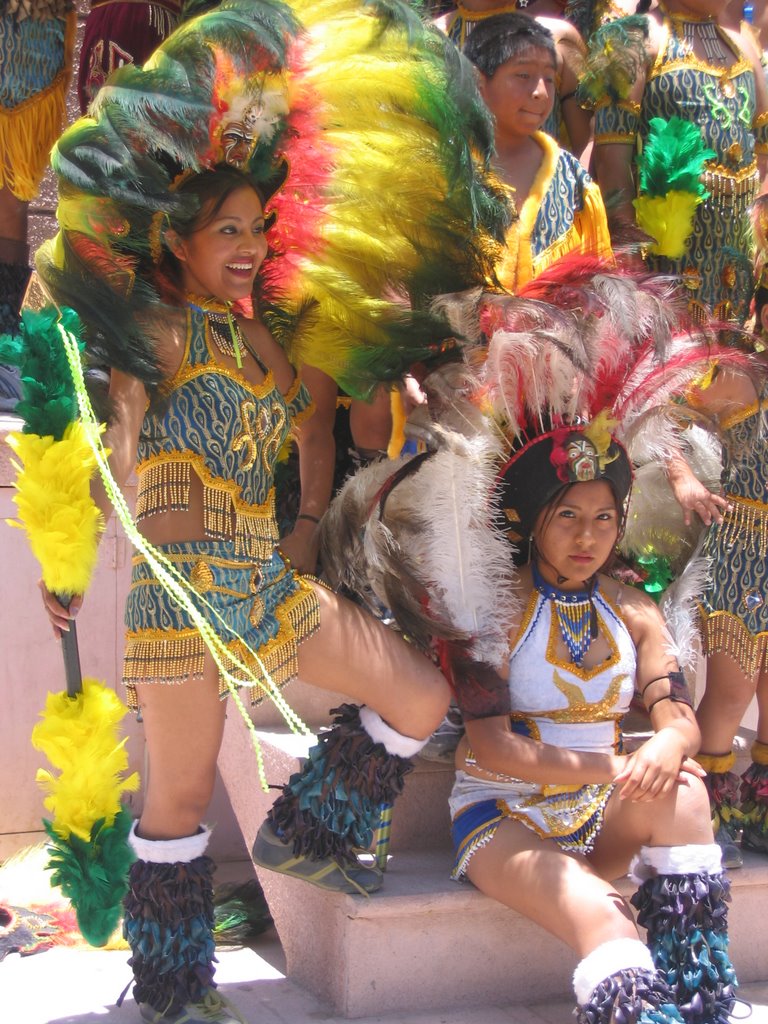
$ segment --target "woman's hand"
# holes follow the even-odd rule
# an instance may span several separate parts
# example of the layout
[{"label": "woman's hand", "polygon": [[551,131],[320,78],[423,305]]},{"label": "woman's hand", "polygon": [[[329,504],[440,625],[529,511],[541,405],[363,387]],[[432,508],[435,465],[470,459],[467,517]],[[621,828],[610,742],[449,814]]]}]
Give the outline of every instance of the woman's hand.
[{"label": "woman's hand", "polygon": [[675,498],[682,510],[685,525],[690,526],[694,511],[706,526],[710,525],[713,521],[719,524],[723,522],[723,512],[728,509],[728,503],[725,498],[708,490],[695,476],[685,461],[681,456],[670,462],[667,467],[667,477]]},{"label": "woman's hand", "polygon": [[310,520],[298,519],[292,532],[280,540],[280,550],[290,563],[291,567],[301,574],[311,574],[316,571],[319,552],[319,531],[316,524]]},{"label": "woman's hand", "polygon": [[76,617],[84,598],[80,595],[73,596],[67,608],[61,604],[57,597],[50,592],[41,579],[38,584],[42,594],[44,606],[50,620],[55,638],[60,639],[63,632],[70,632],[70,622]]},{"label": "woman's hand", "polygon": [[688,774],[703,777],[705,773],[699,764],[684,754],[685,745],[684,738],[674,729],[662,729],[651,737],[638,749],[624,758],[624,763],[613,781],[619,788],[620,798],[641,801],[651,801],[669,793],[675,785],[685,781],[684,775]]}]

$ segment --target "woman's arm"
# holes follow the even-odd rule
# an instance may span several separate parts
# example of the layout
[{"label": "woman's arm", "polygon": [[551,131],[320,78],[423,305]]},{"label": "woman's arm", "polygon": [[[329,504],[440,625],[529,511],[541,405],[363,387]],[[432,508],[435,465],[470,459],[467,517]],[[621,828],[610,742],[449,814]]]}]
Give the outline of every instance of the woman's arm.
[{"label": "woman's arm", "polygon": [[[135,466],[139,434],[147,403],[147,395],[142,381],[113,369],[110,376],[109,396],[113,410],[113,418],[103,437],[104,446],[110,453],[108,459],[110,469],[120,489],[124,487]],[[74,595],[67,609],[52,595],[41,581],[40,585],[45,606],[53,627],[54,634],[58,639],[63,631],[69,631],[69,620],[74,617],[82,604],[83,595]],[[112,514],[112,506],[105,490],[101,476],[97,474],[92,480],[91,491],[92,498],[102,514],[105,526]]]},{"label": "woman's arm", "polygon": [[[625,758],[618,755],[577,751],[548,744],[512,733],[508,714],[494,717],[466,721],[466,733],[473,760],[466,765],[470,773],[478,777],[492,779],[497,774],[533,783],[579,785],[589,783],[610,783],[622,768]],[[466,753],[460,745],[459,755]]]},{"label": "woman's arm", "polygon": [[681,771],[703,776],[704,772],[691,758],[699,749],[700,735],[684,680],[675,659],[669,652],[669,635],[660,612],[652,600],[638,590],[620,586],[623,616],[637,651],[637,688],[649,712],[654,735],[626,758],[626,763],[616,778],[623,799],[652,800],[669,792],[679,781]]},{"label": "woman's arm", "polygon": [[313,367],[303,366],[301,376],[312,397],[315,408],[313,414],[293,430],[299,453],[300,495],[300,508],[293,531],[281,540],[281,549],[299,572],[314,572],[319,550],[318,522],[327,509],[332,492],[336,448],[334,430],[338,386],[327,374]]},{"label": "woman's arm", "polygon": [[580,76],[583,71],[586,55],[586,46],[578,30],[566,22],[558,32],[557,49],[561,64],[559,93],[561,105],[561,116],[567,130],[572,153],[580,160],[592,138],[592,115],[579,104],[576,94]]}]

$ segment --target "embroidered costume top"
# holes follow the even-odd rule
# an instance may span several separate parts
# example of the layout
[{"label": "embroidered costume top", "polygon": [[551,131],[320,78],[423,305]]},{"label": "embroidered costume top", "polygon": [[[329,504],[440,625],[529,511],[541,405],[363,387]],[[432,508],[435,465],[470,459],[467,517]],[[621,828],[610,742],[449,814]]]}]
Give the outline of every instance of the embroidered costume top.
[{"label": "embroidered costume top", "polygon": [[[188,306],[186,352],[178,373],[164,386],[165,402],[157,413],[149,411],[140,430],[136,521],[165,510],[186,510],[189,505],[192,472],[202,481],[205,541],[183,541],[158,548],[163,559],[192,585],[209,626],[224,642],[233,663],[224,665],[235,678],[266,680],[280,686],[298,674],[297,644],[317,628],[319,620],[318,602],[310,583],[295,574],[277,549],[278,531],[275,519],[274,470],[278,454],[292,426],[313,410],[307,389],[297,379],[287,396],[283,396],[266,368],[264,382],[255,385],[214,358],[211,331],[222,328],[201,307]],[[130,707],[137,708],[137,682],[177,682],[203,673],[206,643],[188,612],[167,592],[144,557],[136,554],[125,616],[127,630],[124,675]],[[250,693],[254,704],[265,696],[264,686],[253,686]],[[222,680],[219,692],[228,692]]]},{"label": "embroidered costume top", "polygon": [[605,211],[600,190],[573,155],[562,149],[545,132],[536,132],[531,137],[542,150],[542,160],[532,187],[506,237],[506,251],[497,270],[500,282],[513,294],[557,259],[573,251],[605,258],[612,253]]},{"label": "embroidered costume top", "polygon": [[[575,750],[608,753],[617,752],[620,741],[620,721],[628,709],[634,690],[636,666],[635,646],[617,608],[596,589],[593,596],[600,636],[608,642],[609,657],[593,668],[581,667],[560,657],[561,635],[553,603],[535,589],[532,593],[510,655],[508,683],[512,731],[544,743]],[[449,804],[454,819],[477,803],[493,800],[502,816],[521,821],[540,836],[556,838],[567,849],[587,850],[599,831],[604,807],[613,785],[546,785],[511,779],[487,782],[459,770]],[[461,875],[473,850],[468,847],[461,852],[456,874]]]},{"label": "embroidered costume top", "polygon": [[720,320],[743,324],[747,316],[752,292],[752,240],[748,210],[760,187],[756,153],[768,151],[768,113],[757,109],[753,65],[714,21],[705,23],[720,49],[736,56],[730,67],[705,62],[694,55],[691,43],[685,37],[686,24],[702,25],[692,17],[665,16],[663,22],[657,59],[649,70],[641,102],[606,100],[597,107],[595,119],[595,145],[624,144],[639,147],[646,143],[651,119],[679,117],[700,127],[703,143],[717,155],[706,163],[703,183],[710,196],[696,208],[686,253],[682,258],[649,257],[649,264],[660,272],[677,275],[688,290],[690,311],[701,321],[710,313]]},{"label": "embroidered costume top", "polygon": [[768,446],[763,438],[756,439],[761,419],[765,420],[765,404],[768,394],[764,393],[758,403],[721,422],[724,466],[721,480],[729,505],[720,524],[714,523],[708,528],[702,552],[709,561],[709,579],[700,606],[706,654],[725,653],[734,658],[746,675],[768,670],[768,595],[765,588],[768,575]]},{"label": "embroidered costume top", "polygon": [[188,509],[191,471],[204,483],[204,530],[210,539],[228,539],[234,532],[235,552],[262,559],[269,557],[278,538],[274,504],[274,467],[291,425],[299,422],[310,411],[310,396],[298,377],[288,395],[282,396],[269,371],[260,385],[251,384],[237,371],[218,364],[212,356],[210,331],[220,327],[197,306],[187,307],[187,350],[178,373],[163,387],[166,400],[161,414],[148,413],[142,426],[138,448],[137,473],[139,480],[136,513],[137,522],[158,511]]}]

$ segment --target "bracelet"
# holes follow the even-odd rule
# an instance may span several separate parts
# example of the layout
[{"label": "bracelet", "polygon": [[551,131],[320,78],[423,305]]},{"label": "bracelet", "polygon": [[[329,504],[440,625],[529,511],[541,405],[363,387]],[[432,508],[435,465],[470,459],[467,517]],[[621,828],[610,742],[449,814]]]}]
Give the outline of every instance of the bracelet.
[{"label": "bracelet", "polygon": [[669,674],[667,674],[650,680],[642,689],[640,692],[640,697],[642,698],[651,685],[656,682],[671,678]]},{"label": "bracelet", "polygon": [[312,522],[316,524],[320,524],[320,517],[305,513],[301,513],[296,516],[296,520],[307,520]]}]

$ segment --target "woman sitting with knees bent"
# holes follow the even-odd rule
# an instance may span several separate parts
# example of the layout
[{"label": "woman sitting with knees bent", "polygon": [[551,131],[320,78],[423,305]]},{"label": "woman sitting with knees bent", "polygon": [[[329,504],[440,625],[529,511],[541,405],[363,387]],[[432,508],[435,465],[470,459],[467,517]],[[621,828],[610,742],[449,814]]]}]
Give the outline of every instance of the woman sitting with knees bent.
[{"label": "woman sitting with knees bent", "polygon": [[[626,452],[616,440],[588,427],[559,428],[534,438],[512,456],[501,473],[501,497],[506,524],[530,559],[521,570],[523,613],[512,625],[508,678],[484,717],[467,718],[466,734],[457,751],[457,777],[451,798],[457,879],[467,878],[485,893],[530,918],[570,946],[580,959],[574,978],[579,1022],[640,1021],[726,1022],[733,1003],[734,973],[728,960],[725,906],[729,887],[722,874],[719,846],[714,844],[702,771],[693,759],[700,738],[682,675],[666,648],[664,622],[651,599],[603,574],[620,534],[632,473]],[[637,687],[650,714],[654,734],[634,752],[623,752],[619,723]],[[632,913],[611,882],[631,867],[640,887],[632,901],[647,932],[647,946],[639,937]]]}]

